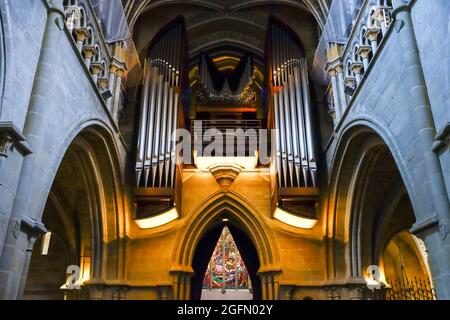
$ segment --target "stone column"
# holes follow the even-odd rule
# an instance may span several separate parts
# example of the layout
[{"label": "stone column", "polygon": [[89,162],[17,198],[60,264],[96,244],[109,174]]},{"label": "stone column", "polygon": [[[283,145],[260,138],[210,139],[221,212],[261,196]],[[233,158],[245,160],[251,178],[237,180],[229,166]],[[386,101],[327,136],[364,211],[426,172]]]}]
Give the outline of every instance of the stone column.
[{"label": "stone column", "polygon": [[410,90],[409,103],[418,132],[419,140],[415,147],[421,157],[426,173],[425,178],[429,181],[423,181],[423,192],[427,193],[425,197],[433,207],[433,212],[416,212],[417,222],[411,231],[419,236],[424,240],[429,251],[429,261],[438,299],[450,299],[450,206],[445,184],[443,173],[438,157],[432,150],[435,139],[436,131],[418,48],[409,5],[406,0],[396,0],[393,15],[395,22],[395,30],[398,34],[402,48],[399,52],[402,56],[404,68],[404,75],[403,80],[408,83]]},{"label": "stone column", "polygon": [[355,78],[358,86],[362,79],[362,74],[363,64],[359,62],[353,62],[350,67],[350,68],[355,75]]},{"label": "stone column", "polygon": [[110,69],[109,80],[109,89],[112,95],[107,101],[107,107],[110,112],[111,112],[113,107],[114,101],[114,91],[116,79],[117,67],[113,65],[112,65]]},{"label": "stone column", "polygon": [[372,48],[371,46],[361,45],[358,49],[358,54],[362,59],[365,72],[367,72],[367,71],[369,67],[369,56],[372,50]]},{"label": "stone column", "polygon": [[115,88],[113,94],[114,99],[113,102],[112,115],[115,121],[118,121],[118,116],[121,99],[121,89],[122,81],[125,71],[124,69],[118,69],[117,71],[115,84]]},{"label": "stone column", "polygon": [[345,93],[345,89],[344,72],[343,66],[341,61],[339,61],[339,62],[335,67],[337,74],[338,91],[340,100],[340,106],[342,115],[345,111],[347,107],[347,98]]},{"label": "stone column", "polygon": [[32,255],[35,242],[39,237],[47,232],[46,227],[39,221],[32,218],[26,217],[28,218],[23,219],[21,225],[22,230],[27,233],[28,238],[28,242],[26,250],[26,253],[23,270],[20,281],[19,293],[16,299],[21,299],[25,288],[28,271],[31,260]]},{"label": "stone column", "polygon": [[114,71],[114,80],[111,86],[111,91],[113,95],[110,108],[113,118],[118,122],[118,116],[120,104],[121,92],[122,81],[125,75],[127,68],[126,63],[126,59],[127,51],[122,42],[118,42],[113,45],[113,52],[112,71]]},{"label": "stone column", "polygon": [[90,69],[92,76],[93,80],[97,87],[98,87],[98,83],[99,75],[101,74],[103,67],[101,63],[95,62],[93,64],[92,62]]},{"label": "stone column", "polygon": [[22,222],[27,219],[25,215],[34,213],[29,212],[27,207],[31,189],[31,178],[34,172],[40,169],[35,166],[37,152],[41,151],[43,142],[43,128],[45,108],[47,107],[47,99],[52,93],[48,87],[52,80],[54,73],[52,64],[56,59],[58,47],[59,37],[64,36],[64,9],[62,0],[45,0],[48,11],[45,30],[42,39],[41,52],[35,76],[29,108],[24,127],[24,134],[33,153],[24,158],[16,195],[0,261],[0,299],[17,299],[20,295],[21,279],[28,273],[29,256],[27,252],[29,245],[29,235],[21,229]]},{"label": "stone column", "polygon": [[[10,155],[16,150],[21,153],[22,157],[32,153],[25,141],[25,137],[21,134],[18,128],[11,122],[0,122],[0,175],[2,172],[2,166],[4,162],[6,162]],[[2,195],[5,190],[6,186],[0,185],[0,197],[4,202],[0,207],[0,255],[2,250],[10,217],[10,211],[8,207],[13,203],[7,200],[6,196]],[[9,175],[13,173],[4,172],[3,175]]]},{"label": "stone column", "polygon": [[90,45],[86,45],[82,47],[82,51],[84,55],[86,67],[90,70],[92,59],[96,53],[96,50],[94,46]]},{"label": "stone column", "polygon": [[336,124],[338,123],[341,118],[341,111],[340,107],[338,91],[337,74],[335,70],[336,69],[331,68],[327,70],[329,76],[331,80],[333,97],[334,103],[334,107],[336,120]]},{"label": "stone column", "polygon": [[368,39],[369,39],[371,46],[374,56],[378,49],[378,37],[381,31],[381,29],[377,28],[368,28],[364,36]]},{"label": "stone column", "polygon": [[341,45],[333,43],[330,43],[327,52],[327,61],[326,70],[330,78],[332,86],[333,94],[334,106],[335,112],[336,124],[338,123],[341,117],[344,110],[342,107],[344,103],[343,104],[341,92],[342,88],[342,93],[345,97],[343,86],[343,72],[341,60]]}]

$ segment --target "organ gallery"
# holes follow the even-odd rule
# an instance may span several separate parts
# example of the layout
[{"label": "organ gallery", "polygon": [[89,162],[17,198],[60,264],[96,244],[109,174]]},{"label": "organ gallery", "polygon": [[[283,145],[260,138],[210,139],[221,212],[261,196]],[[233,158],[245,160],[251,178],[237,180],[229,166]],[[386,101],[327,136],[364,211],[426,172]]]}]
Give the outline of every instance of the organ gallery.
[{"label": "organ gallery", "polygon": [[[450,298],[449,258],[450,185],[448,64],[436,64],[437,51],[446,62],[449,44],[443,40],[438,47],[429,35],[445,38],[450,6],[442,1],[338,0],[252,1],[21,0],[24,4],[0,1],[0,300],[57,300],[433,300]],[[186,305],[179,310],[180,315],[213,315],[214,309]],[[230,308],[228,314],[272,312],[264,302],[259,309]],[[24,29],[24,38],[10,32]]]}]

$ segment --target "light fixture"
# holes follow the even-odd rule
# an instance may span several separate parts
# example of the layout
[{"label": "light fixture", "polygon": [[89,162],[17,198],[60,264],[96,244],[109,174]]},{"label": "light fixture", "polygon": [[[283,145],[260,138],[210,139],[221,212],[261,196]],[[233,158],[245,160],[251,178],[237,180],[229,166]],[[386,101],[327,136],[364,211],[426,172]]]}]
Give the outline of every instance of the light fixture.
[{"label": "light fixture", "polygon": [[222,222],[229,222],[229,219],[228,218],[224,218],[223,220],[222,218]]},{"label": "light fixture", "polygon": [[45,256],[48,255],[49,247],[52,233],[50,232],[46,232],[42,237],[41,254],[41,255]]},{"label": "light fixture", "polygon": [[177,219],[179,216],[176,208],[175,207],[163,213],[156,216],[151,217],[139,220],[135,220],[136,223],[140,229],[150,229],[162,226],[171,222]]},{"label": "light fixture", "polygon": [[274,214],[274,218],[284,223],[297,228],[308,229],[313,229],[315,225],[316,225],[318,221],[317,219],[313,219],[301,217],[296,215],[294,215],[278,207],[277,207]]},{"label": "light fixture", "polygon": [[196,152],[194,152],[194,162],[197,168],[201,170],[208,170],[212,167],[219,165],[236,165],[241,167],[247,170],[252,170],[256,168],[258,164],[258,153],[256,150],[254,156],[244,156],[228,157],[224,156],[220,157],[210,156],[197,156]]}]

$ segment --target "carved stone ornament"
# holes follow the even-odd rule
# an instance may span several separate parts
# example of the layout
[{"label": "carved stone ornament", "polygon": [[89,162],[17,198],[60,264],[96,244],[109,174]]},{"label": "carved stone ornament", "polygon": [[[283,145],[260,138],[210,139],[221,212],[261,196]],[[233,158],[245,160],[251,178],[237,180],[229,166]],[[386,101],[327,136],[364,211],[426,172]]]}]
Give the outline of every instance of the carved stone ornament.
[{"label": "carved stone ornament", "polygon": [[220,164],[210,167],[209,169],[211,173],[215,178],[222,190],[226,192],[238,176],[242,169],[240,166],[233,164]]},{"label": "carved stone ornament", "polygon": [[7,158],[11,151],[12,151],[14,144],[14,140],[12,136],[10,134],[6,133],[4,134],[0,134],[0,157],[2,157]]}]

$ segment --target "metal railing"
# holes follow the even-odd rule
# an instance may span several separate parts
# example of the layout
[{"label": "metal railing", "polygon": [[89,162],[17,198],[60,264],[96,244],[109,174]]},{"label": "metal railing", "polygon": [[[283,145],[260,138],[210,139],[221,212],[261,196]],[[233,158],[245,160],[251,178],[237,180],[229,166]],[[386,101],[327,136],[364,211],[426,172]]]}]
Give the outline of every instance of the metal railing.
[{"label": "metal railing", "polygon": [[398,279],[391,281],[388,278],[387,282],[391,288],[387,288],[385,300],[436,300],[436,296],[435,291],[429,279],[421,279],[415,278],[411,280],[407,279]]},{"label": "metal railing", "polygon": [[[201,145],[203,151],[214,142],[216,146],[222,145],[222,150],[214,150],[211,155],[214,156],[255,156],[255,151],[259,150],[261,121],[257,120],[193,120],[191,123],[191,128],[192,140],[195,146]],[[267,142],[270,147],[270,138],[268,135]]]}]

